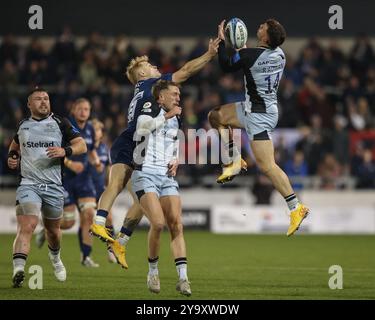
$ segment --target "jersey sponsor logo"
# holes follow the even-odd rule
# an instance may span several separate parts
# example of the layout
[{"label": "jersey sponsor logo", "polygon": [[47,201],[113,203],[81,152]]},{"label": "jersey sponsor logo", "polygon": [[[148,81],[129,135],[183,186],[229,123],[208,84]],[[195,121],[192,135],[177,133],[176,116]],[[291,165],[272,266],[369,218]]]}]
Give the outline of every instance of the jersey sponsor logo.
[{"label": "jersey sponsor logo", "polygon": [[151,102],[147,102],[143,105],[143,109],[146,109],[151,107],[152,103]]},{"label": "jersey sponsor logo", "polygon": [[29,130],[29,127],[22,127],[21,130]]},{"label": "jersey sponsor logo", "polygon": [[145,109],[147,110],[143,110],[143,112],[148,113],[149,113],[153,110],[149,109]]},{"label": "jersey sponsor logo", "polygon": [[23,142],[23,147],[28,148],[43,148],[52,147],[54,146],[54,142],[46,142],[40,141],[36,142],[26,141],[28,142]]}]

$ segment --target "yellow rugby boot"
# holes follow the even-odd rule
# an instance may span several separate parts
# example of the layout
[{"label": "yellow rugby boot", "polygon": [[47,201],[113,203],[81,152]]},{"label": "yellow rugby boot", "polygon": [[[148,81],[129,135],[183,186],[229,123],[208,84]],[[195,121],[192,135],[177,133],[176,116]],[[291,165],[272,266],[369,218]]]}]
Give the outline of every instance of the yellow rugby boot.
[{"label": "yellow rugby boot", "polygon": [[121,265],[123,269],[128,269],[128,266],[126,260],[126,251],[124,246],[122,246],[118,240],[115,240],[114,242],[110,244],[110,246],[115,257],[116,257],[117,263]]},{"label": "yellow rugby boot", "polygon": [[247,171],[247,165],[246,161],[241,158],[241,160],[239,161],[232,162],[231,164],[225,165],[223,167],[223,171],[221,175],[217,178],[216,182],[220,184],[225,184],[223,183],[229,182],[234,179],[234,177],[238,175],[243,172]]},{"label": "yellow rugby boot", "polygon": [[296,208],[296,209],[291,212],[290,217],[290,224],[288,229],[287,234],[288,237],[292,235],[297,231],[304,219],[308,216],[309,212],[309,208],[300,203],[299,203]]},{"label": "yellow rugby boot", "polygon": [[110,235],[105,227],[105,226],[100,225],[95,223],[93,223],[90,228],[90,233],[93,235],[97,237],[101,240],[105,242],[109,242],[111,243],[115,241]]}]

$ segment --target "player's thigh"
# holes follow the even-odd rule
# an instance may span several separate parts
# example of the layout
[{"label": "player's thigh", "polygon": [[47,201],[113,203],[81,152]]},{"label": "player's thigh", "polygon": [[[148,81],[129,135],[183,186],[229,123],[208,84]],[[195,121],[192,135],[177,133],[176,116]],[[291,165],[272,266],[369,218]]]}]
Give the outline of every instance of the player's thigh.
[{"label": "player's thigh", "polygon": [[108,187],[111,188],[116,187],[114,188],[121,189],[121,190],[125,187],[129,180],[133,171],[133,170],[129,165],[122,163],[116,163],[111,166],[109,176]]},{"label": "player's thigh", "polygon": [[152,225],[161,226],[165,224],[164,216],[162,208],[157,194],[153,192],[147,192],[140,197],[140,204],[145,212],[146,215]]},{"label": "player's thigh", "polygon": [[42,197],[43,202],[41,210],[43,219],[50,220],[59,220],[63,217],[64,200],[65,202],[64,195],[64,188],[61,186],[55,185],[51,185],[43,191]]},{"label": "player's thigh", "polygon": [[235,128],[242,128],[243,126],[239,118],[238,119],[237,107],[236,103],[229,103],[231,104],[227,104],[219,106],[211,110],[209,117],[214,119],[214,121],[218,121],[221,125],[229,126]]},{"label": "player's thigh", "polygon": [[139,202],[138,198],[136,194],[133,190],[132,186],[132,182],[130,179],[126,186],[127,189],[133,199],[133,203],[131,207],[129,209],[126,215],[126,218],[132,220],[141,219],[144,214],[144,212]]},{"label": "player's thigh", "polygon": [[16,216],[24,216],[29,215],[38,216],[41,212],[41,208],[43,201],[38,187],[33,185],[20,185],[16,191]]},{"label": "player's thigh", "polygon": [[180,224],[182,221],[182,210],[181,199],[179,195],[170,195],[166,196],[160,197],[160,201],[164,214],[166,222],[168,226],[172,226]]}]

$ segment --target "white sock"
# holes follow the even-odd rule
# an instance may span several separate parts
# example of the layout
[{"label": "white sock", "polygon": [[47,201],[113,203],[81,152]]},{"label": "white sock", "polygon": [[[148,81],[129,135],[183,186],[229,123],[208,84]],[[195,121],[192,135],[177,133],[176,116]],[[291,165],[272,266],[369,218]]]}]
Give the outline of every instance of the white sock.
[{"label": "white sock", "polygon": [[149,263],[149,275],[156,275],[160,274],[158,272],[158,257],[157,257],[153,259],[148,258],[150,259],[148,259]]},{"label": "white sock", "polygon": [[241,157],[241,153],[239,151],[237,147],[234,143],[233,140],[232,140],[227,143],[224,144],[224,147],[227,152],[228,157],[230,158],[230,153],[232,153],[232,161],[230,162],[236,163],[234,162],[240,161]]},{"label": "white sock", "polygon": [[294,193],[284,198],[286,200],[289,210],[291,211],[295,210],[300,202],[296,195]]},{"label": "white sock", "polygon": [[13,270],[24,270],[25,268],[27,256],[26,254],[18,253],[14,254],[13,255]]},{"label": "white sock", "polygon": [[187,258],[185,257],[180,257],[175,259],[175,263],[177,272],[178,275],[180,280],[187,280]]},{"label": "white sock", "polygon": [[178,277],[179,275],[179,280],[186,280],[188,279],[187,274],[187,264],[182,264],[177,266],[176,266]]},{"label": "white sock", "polygon": [[55,260],[60,260],[60,247],[58,250],[54,250],[49,247],[51,246],[48,246],[49,251],[52,256],[53,256]]},{"label": "white sock", "polygon": [[95,223],[102,226],[105,226],[106,220],[106,218],[105,217],[96,215],[95,219]]},{"label": "white sock", "polygon": [[127,235],[123,234],[120,233],[119,237],[118,238],[119,243],[123,246],[127,246],[126,245],[130,239],[131,237]]}]

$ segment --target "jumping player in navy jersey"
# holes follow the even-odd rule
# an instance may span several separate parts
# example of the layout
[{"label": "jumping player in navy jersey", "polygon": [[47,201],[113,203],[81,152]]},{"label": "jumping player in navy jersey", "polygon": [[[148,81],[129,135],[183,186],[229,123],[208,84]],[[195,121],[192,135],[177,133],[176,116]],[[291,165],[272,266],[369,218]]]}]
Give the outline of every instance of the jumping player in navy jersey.
[{"label": "jumping player in navy jersey", "polygon": [[230,72],[243,71],[246,91],[244,101],[224,105],[216,108],[210,112],[208,117],[212,127],[218,130],[226,149],[233,154],[233,162],[223,167],[223,173],[217,178],[217,183],[224,183],[232,180],[246,165],[235,145],[231,137],[227,138],[223,131],[233,128],[245,128],[248,135],[253,153],[259,169],[270,179],[274,186],[285,199],[291,213],[290,225],[286,235],[290,236],[295,232],[309,212],[309,209],[298,200],[286,175],[275,162],[273,144],[271,138],[271,133],[277,124],[278,118],[277,93],[278,87],[286,62],[285,54],[280,47],[286,38],[286,34],[282,25],[274,19],[269,19],[260,25],[257,32],[258,44],[256,48],[240,48],[232,58],[228,56],[225,48],[224,21],[218,26],[218,36],[221,40],[219,47],[219,62],[223,72]]},{"label": "jumping player in navy jersey", "polygon": [[[105,241],[114,242],[113,238],[109,236],[105,228],[106,218],[112,206],[115,199],[128,183],[133,170],[133,152],[135,145],[133,138],[136,127],[136,117],[144,104],[146,99],[152,96],[151,88],[159,80],[171,80],[177,83],[181,83],[185,81],[194,74],[200,70],[217,54],[218,46],[221,39],[217,38],[214,40],[210,40],[208,51],[201,56],[188,62],[180,69],[172,74],[166,74],[162,75],[158,69],[149,62],[147,56],[138,57],[132,60],[127,68],[126,74],[131,83],[135,85],[134,96],[129,106],[128,113],[128,128],[117,138],[112,147],[111,152],[112,165],[110,173],[108,186],[100,198],[95,222],[90,229],[92,233]],[[141,208],[137,202],[136,196],[131,191],[134,201],[133,206],[129,209],[123,226],[118,236],[124,239],[122,246],[116,240],[112,248],[117,257],[122,257],[118,261],[124,268],[128,268],[125,258],[125,246],[142,217],[143,213]],[[177,169],[177,162],[170,163],[170,172],[175,172]]]}]

